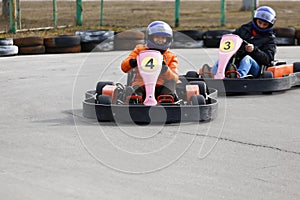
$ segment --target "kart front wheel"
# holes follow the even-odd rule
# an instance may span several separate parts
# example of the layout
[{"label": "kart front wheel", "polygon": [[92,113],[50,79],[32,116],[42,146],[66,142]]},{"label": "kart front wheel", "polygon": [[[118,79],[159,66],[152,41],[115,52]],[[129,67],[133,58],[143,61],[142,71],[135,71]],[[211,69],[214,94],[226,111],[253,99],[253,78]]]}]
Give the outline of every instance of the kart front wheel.
[{"label": "kart front wheel", "polygon": [[110,96],[106,95],[98,95],[97,98],[98,104],[108,105],[112,104],[112,102]]}]

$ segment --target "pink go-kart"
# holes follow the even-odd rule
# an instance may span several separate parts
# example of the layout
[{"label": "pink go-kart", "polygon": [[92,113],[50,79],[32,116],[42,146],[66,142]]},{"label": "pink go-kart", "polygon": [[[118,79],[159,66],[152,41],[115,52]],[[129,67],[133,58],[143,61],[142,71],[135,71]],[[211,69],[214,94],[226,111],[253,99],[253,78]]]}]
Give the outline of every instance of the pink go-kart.
[{"label": "pink go-kart", "polygon": [[222,36],[219,47],[218,60],[218,69],[216,73],[213,78],[207,78],[204,76],[201,68],[199,69],[199,73],[192,71],[188,72],[185,76],[188,81],[204,81],[209,87],[216,88],[219,93],[233,94],[236,93],[240,94],[243,93],[270,93],[278,91],[283,91],[289,89],[294,86],[300,85],[300,62],[295,62],[292,64],[286,64],[286,62],[273,62],[274,66],[269,67],[265,66],[262,67],[260,76],[258,78],[254,78],[250,76],[246,78],[232,78],[228,78],[228,73],[234,73],[228,70],[230,65],[235,65],[235,56],[237,52],[241,47],[243,43],[248,43],[237,35],[233,34],[226,34]]},{"label": "pink go-kart", "polygon": [[[137,58],[138,63],[138,67],[128,74],[126,85],[109,81],[101,81],[97,83],[96,90],[87,91],[85,95],[86,97],[83,103],[83,116],[90,118],[96,117],[99,121],[106,121],[144,123],[163,123],[186,122],[195,122],[212,120],[216,117],[217,111],[217,91],[206,86],[205,82],[201,81],[193,81],[189,82],[182,76],[177,84],[175,97],[172,95],[161,95],[155,98],[155,86],[162,67],[163,58],[160,52],[152,50],[147,50],[140,53]],[[145,84],[146,95],[145,99],[135,94],[131,84],[132,80],[135,75],[135,70],[139,70]]]}]

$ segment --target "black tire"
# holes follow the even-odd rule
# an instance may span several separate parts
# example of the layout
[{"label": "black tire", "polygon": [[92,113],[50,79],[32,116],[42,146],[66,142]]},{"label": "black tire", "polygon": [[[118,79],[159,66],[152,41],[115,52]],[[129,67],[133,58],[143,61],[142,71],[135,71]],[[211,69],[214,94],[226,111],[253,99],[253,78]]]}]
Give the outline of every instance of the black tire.
[{"label": "black tire", "polygon": [[26,55],[40,54],[44,54],[45,52],[45,46],[43,45],[38,45],[40,46],[35,46],[23,47],[19,47],[19,54]]},{"label": "black tire", "polygon": [[136,46],[136,45],[140,44],[141,45],[145,43],[145,41],[143,40],[127,39],[119,38],[115,38],[114,43],[114,50],[131,50],[135,48]]},{"label": "black tire", "polygon": [[107,95],[98,95],[97,98],[97,103],[99,104],[108,105],[112,104],[111,97]]},{"label": "black tire", "polygon": [[102,95],[102,90],[105,85],[113,85],[113,82],[107,81],[100,81],[102,82],[98,82],[96,88],[96,92],[97,96]]},{"label": "black tire", "polygon": [[262,78],[274,78],[274,76],[272,72],[270,71],[263,71],[262,76]]},{"label": "black tire", "polygon": [[0,45],[0,56],[13,56],[18,54],[18,46],[14,45]]},{"label": "black tire", "polygon": [[205,100],[206,98],[207,100],[208,90],[206,83],[203,81],[190,81],[189,84],[194,85],[198,85],[199,89],[200,95],[204,96]]},{"label": "black tire", "polygon": [[80,36],[70,35],[63,35],[55,37],[44,38],[44,44],[46,47],[55,48],[59,48],[72,47],[80,45],[81,40]]},{"label": "black tire", "polygon": [[195,41],[195,40],[187,35],[183,34],[185,33],[178,32],[174,32],[173,35],[173,42],[183,42],[181,43],[187,42],[191,42]]},{"label": "black tire", "polygon": [[203,32],[200,30],[179,30],[181,31],[177,31],[179,32],[183,34],[184,34],[190,38],[192,38],[192,39],[197,41],[198,40],[202,40],[203,36]]},{"label": "black tire", "polygon": [[185,76],[185,77],[190,78],[199,78],[199,74],[195,71],[188,71]]},{"label": "black tire", "polygon": [[294,62],[293,65],[293,71],[296,72],[300,72],[300,62]]},{"label": "black tire", "polygon": [[232,31],[230,30],[211,30],[204,32],[203,35],[204,46],[206,47],[213,48],[218,48],[222,37],[223,35],[232,33]]},{"label": "black tire", "polygon": [[126,31],[120,32],[115,35],[115,38],[120,39],[126,39],[139,40],[143,40],[145,39],[145,35],[144,32],[136,30],[137,31],[133,30],[130,30]]},{"label": "black tire", "polygon": [[280,37],[295,38],[296,35],[296,31],[294,27],[276,27],[273,29],[276,37]]},{"label": "black tire", "polygon": [[75,35],[80,36],[81,40],[81,43],[100,43],[108,39],[113,40],[114,36],[114,31],[104,30],[88,30],[86,31],[77,31],[76,30]]},{"label": "black tire", "polygon": [[0,45],[5,45],[5,46],[9,45],[13,45],[13,38],[0,38]]},{"label": "black tire", "polygon": [[37,36],[33,36],[29,37],[17,38],[13,39],[14,45],[15,45],[19,47],[24,47],[39,46],[44,44],[44,38]]},{"label": "black tire", "polygon": [[206,103],[206,101],[203,95],[193,95],[190,100],[190,105],[205,105]]},{"label": "black tire", "polygon": [[46,52],[49,53],[77,53],[81,52],[81,45],[75,45],[77,46],[67,47],[46,47]]},{"label": "black tire", "polygon": [[81,51],[84,52],[103,52],[110,51],[114,50],[114,43],[113,41],[109,41],[105,40],[105,41],[100,43],[90,42],[82,42],[81,45]]},{"label": "black tire", "polygon": [[278,46],[294,46],[296,42],[295,39],[296,38],[290,37],[276,37],[275,40],[275,44]]}]

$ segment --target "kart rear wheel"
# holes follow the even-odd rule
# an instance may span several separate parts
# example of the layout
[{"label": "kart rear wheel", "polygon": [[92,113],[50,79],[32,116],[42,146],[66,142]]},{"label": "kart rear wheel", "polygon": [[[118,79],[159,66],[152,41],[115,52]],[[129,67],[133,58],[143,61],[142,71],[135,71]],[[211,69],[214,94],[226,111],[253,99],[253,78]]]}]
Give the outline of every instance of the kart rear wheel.
[{"label": "kart rear wheel", "polygon": [[98,95],[102,95],[102,91],[104,86],[107,85],[113,85],[113,82],[105,81],[101,82],[98,82],[96,88],[96,94]]},{"label": "kart rear wheel", "polygon": [[193,95],[190,100],[190,104],[193,105],[205,105],[206,103],[206,101],[203,95]]},{"label": "kart rear wheel", "polygon": [[296,72],[300,72],[300,62],[297,62],[293,63],[293,69],[294,67],[293,71]]},{"label": "kart rear wheel", "polygon": [[98,95],[97,99],[98,103],[99,104],[108,105],[112,104],[112,102],[110,96],[106,95]]}]

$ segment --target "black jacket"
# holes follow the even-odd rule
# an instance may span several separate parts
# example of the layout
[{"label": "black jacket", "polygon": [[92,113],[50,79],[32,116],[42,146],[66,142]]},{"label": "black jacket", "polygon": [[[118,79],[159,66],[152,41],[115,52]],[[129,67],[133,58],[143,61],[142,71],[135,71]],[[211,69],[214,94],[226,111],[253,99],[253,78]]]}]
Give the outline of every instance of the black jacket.
[{"label": "black jacket", "polygon": [[244,40],[254,45],[254,51],[250,53],[245,51],[245,43],[243,43],[241,47],[237,53],[237,61],[239,62],[244,56],[249,55],[254,59],[255,59],[260,66],[264,65],[267,66],[271,66],[271,62],[274,61],[274,58],[276,51],[275,36],[273,32],[273,31],[266,33],[261,33],[257,32],[255,36],[252,31],[253,31],[252,22],[243,25],[239,28],[238,28],[232,33],[238,35]]}]

